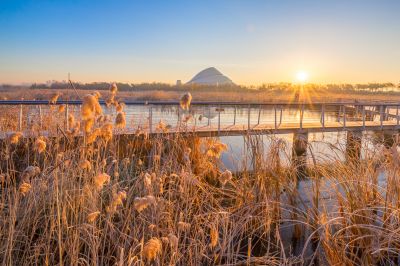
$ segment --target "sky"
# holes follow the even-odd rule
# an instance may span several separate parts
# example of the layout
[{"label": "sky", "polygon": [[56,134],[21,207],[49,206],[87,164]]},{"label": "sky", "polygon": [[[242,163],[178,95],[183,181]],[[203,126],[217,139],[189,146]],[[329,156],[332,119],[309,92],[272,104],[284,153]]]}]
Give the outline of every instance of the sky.
[{"label": "sky", "polygon": [[159,82],[174,83],[179,79],[186,82],[204,68],[213,66],[232,79],[235,83],[244,85],[295,81],[298,72],[307,73],[308,82],[319,83],[333,83],[400,82],[400,0],[390,0],[220,0],[163,1],[145,0],[138,1],[108,0],[51,0],[0,0],[0,83],[15,84],[67,79],[67,75],[71,72],[71,79],[78,82],[111,81],[136,83],[147,82]]}]

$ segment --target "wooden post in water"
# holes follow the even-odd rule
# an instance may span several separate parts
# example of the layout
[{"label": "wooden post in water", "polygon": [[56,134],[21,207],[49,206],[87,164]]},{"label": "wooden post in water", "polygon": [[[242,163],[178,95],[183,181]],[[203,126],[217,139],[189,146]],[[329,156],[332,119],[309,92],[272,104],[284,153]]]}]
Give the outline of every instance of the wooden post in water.
[{"label": "wooden post in water", "polygon": [[297,132],[293,134],[293,141],[292,162],[292,167],[296,168],[296,172],[297,180],[304,179],[307,175],[307,156],[308,136],[308,132]]},{"label": "wooden post in water", "polygon": [[346,155],[346,161],[349,162],[356,163],[358,164],[361,158],[361,153],[362,135],[362,131],[347,131]]}]

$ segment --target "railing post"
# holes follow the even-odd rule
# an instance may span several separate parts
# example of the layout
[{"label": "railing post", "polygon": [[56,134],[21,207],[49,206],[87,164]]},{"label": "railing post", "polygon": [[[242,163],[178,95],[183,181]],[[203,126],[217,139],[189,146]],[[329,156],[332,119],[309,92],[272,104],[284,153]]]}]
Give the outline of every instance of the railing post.
[{"label": "railing post", "polygon": [[354,105],[355,112],[355,116],[357,120],[359,113],[359,109],[358,111],[359,107],[358,105]]},{"label": "railing post", "polygon": [[234,106],[234,120],[233,125],[236,125],[236,116],[237,108],[238,107]]},{"label": "railing post", "polygon": [[42,119],[42,109],[41,105],[38,105],[39,111],[39,117],[40,129],[41,131],[43,126]]},{"label": "railing post", "polygon": [[[180,113],[180,106],[178,105],[177,115],[178,117],[177,116],[178,121],[177,122],[178,127],[182,126],[181,125],[180,120],[181,122]],[[152,107],[150,107],[149,112],[151,108]]]},{"label": "railing post", "polygon": [[260,124],[261,107],[261,104],[259,107],[258,118],[257,126],[258,125]]},{"label": "railing post", "polygon": [[325,128],[325,105],[323,105],[321,106],[322,110],[321,115],[321,119],[322,127]]},{"label": "railing post", "polygon": [[211,124],[211,106],[209,106],[208,109],[208,126],[212,125]]},{"label": "railing post", "polygon": [[277,129],[277,116],[276,107],[274,104],[274,128]]},{"label": "railing post", "polygon": [[220,133],[220,123],[221,121],[220,120],[221,116],[220,118],[221,114],[221,108],[219,105],[218,110],[218,136]]},{"label": "railing post", "polygon": [[280,117],[279,126],[280,126],[282,122],[282,118],[283,114],[282,106],[280,106]]},{"label": "railing post", "polygon": [[194,131],[196,131],[197,125],[197,121],[195,113],[193,116],[194,120]]},{"label": "railing post", "polygon": [[363,130],[365,130],[365,120],[366,122],[365,113],[365,107],[363,104],[362,109],[362,120]]},{"label": "railing post", "polygon": [[23,106],[21,103],[19,113],[19,118],[18,127],[19,131],[22,131],[22,121],[23,117],[22,119],[23,113]]},{"label": "railing post", "polygon": [[346,125],[346,107],[347,106],[343,105],[343,126],[345,129]]},{"label": "railing post", "polygon": [[383,128],[383,105],[380,105],[380,125],[382,131]]},{"label": "railing post", "polygon": [[65,109],[65,129],[66,131],[69,130],[69,118],[68,120],[69,112],[69,106],[70,105],[66,104]]},{"label": "railing post", "polygon": [[250,108],[251,108],[249,104],[248,109],[248,130],[250,130],[250,110],[251,112]]},{"label": "railing post", "polygon": [[399,121],[400,123],[399,116],[399,106],[396,106],[396,114],[397,126],[399,126]]},{"label": "railing post", "polygon": [[[152,133],[153,133],[152,127],[152,123],[153,117],[151,116],[153,116],[152,112],[152,108],[150,105],[149,110],[149,132]],[[180,124],[179,122],[179,126],[180,128]],[[178,109],[179,111],[179,106]],[[178,116],[179,118],[179,115]]]},{"label": "railing post", "polygon": [[384,109],[384,121],[388,121],[390,110],[391,109],[387,106],[385,106]]}]

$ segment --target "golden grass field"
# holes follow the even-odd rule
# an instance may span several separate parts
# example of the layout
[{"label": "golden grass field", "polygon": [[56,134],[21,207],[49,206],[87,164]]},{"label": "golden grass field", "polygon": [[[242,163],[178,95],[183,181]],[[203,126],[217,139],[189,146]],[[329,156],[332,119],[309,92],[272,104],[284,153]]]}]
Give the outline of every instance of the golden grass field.
[{"label": "golden grass field", "polygon": [[[345,162],[337,160],[326,164],[311,164],[309,171],[311,205],[305,205],[300,201],[296,168],[282,166],[278,153],[282,150],[282,141],[272,136],[270,146],[265,151],[258,136],[244,136],[251,145],[252,156],[256,162],[254,171],[243,170],[234,174],[225,169],[219,157],[227,147],[216,138],[199,138],[192,136],[162,136],[151,138],[140,132],[129,138],[114,133],[125,126],[123,107],[118,108],[117,87],[102,96],[115,105],[120,115],[115,121],[104,120],[102,107],[98,104],[99,94],[79,91],[84,101],[80,116],[70,118],[70,129],[51,138],[42,136],[38,131],[35,138],[25,138],[21,132],[10,133],[0,144],[0,263],[6,265],[274,265],[398,265],[400,250],[400,156],[395,146],[383,148],[373,156],[360,161],[354,157]],[[331,184],[332,206],[326,206],[320,197],[322,184]],[[192,93],[194,100],[205,100],[219,93],[200,93]],[[250,100],[260,95],[233,95],[228,100]],[[179,99],[180,95],[160,92],[156,99]],[[385,184],[378,187],[378,176],[381,172],[387,176]],[[118,92],[118,100],[136,96]],[[50,92],[41,90],[41,97],[51,99]]]},{"label": "golden grass field", "polygon": [[[193,97],[197,101],[221,101],[244,102],[283,102],[293,100],[295,91],[290,89],[280,90],[260,90],[252,89],[218,90],[203,89],[202,88],[189,90]],[[350,100],[396,101],[400,101],[400,93],[396,92],[389,93],[387,92],[374,92],[376,93],[357,91],[352,90],[340,92],[327,89],[309,89],[302,92],[304,100],[312,102],[320,101],[321,102],[329,102]],[[177,100],[185,92],[181,90],[145,90],[123,91],[119,91],[119,100],[162,101],[166,101]],[[3,89],[1,92],[1,99],[17,100],[22,99],[30,100],[33,99],[50,99],[55,93],[55,89],[34,89],[13,87],[12,89]],[[61,95],[59,99],[74,100],[78,100],[88,93],[88,90],[63,89],[57,92]],[[99,90],[104,98],[109,97],[109,92],[106,90]]]}]

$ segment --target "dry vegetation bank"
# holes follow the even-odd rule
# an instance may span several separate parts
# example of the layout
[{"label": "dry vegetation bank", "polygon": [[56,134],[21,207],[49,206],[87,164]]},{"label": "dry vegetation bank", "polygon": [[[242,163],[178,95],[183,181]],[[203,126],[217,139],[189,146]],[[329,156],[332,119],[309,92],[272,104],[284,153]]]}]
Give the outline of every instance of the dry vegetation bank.
[{"label": "dry vegetation bank", "polygon": [[[349,84],[335,85],[323,85],[312,84],[306,85],[302,90],[299,85],[289,84],[272,84],[259,87],[197,87],[187,86],[179,87],[163,84],[156,84],[131,85],[127,84],[122,84],[124,89],[118,93],[121,100],[168,101],[178,99],[183,92],[190,91],[196,101],[222,101],[245,102],[274,102],[291,101],[295,98],[296,91],[300,91],[301,97],[307,101],[327,101],[325,102],[348,100],[365,100],[388,101],[396,101],[400,100],[400,93],[394,84],[364,84],[353,85]],[[36,85],[31,87],[11,86],[6,86],[0,87],[0,99],[37,99],[48,100],[56,91],[61,94],[60,99],[69,100],[73,100],[82,99],[82,97],[92,90],[99,89],[104,97],[108,97],[108,85],[101,83],[97,83],[81,85],[76,85],[76,90],[67,84],[56,85],[49,86],[45,85]]]}]

